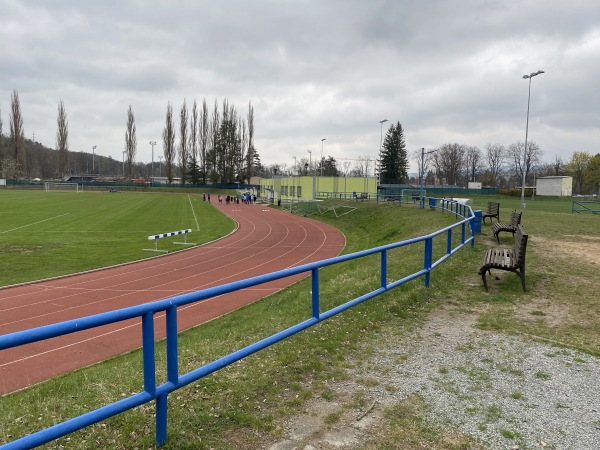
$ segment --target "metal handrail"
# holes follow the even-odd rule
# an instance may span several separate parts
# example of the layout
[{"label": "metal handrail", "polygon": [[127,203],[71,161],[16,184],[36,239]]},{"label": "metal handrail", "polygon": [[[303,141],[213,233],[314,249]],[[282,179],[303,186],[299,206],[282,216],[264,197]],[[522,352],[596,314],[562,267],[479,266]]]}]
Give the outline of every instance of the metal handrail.
[{"label": "metal handrail", "polygon": [[[166,299],[4,335],[0,336],[0,350],[19,346],[135,318],[142,318],[142,344],[144,391],[0,446],[4,450],[33,448],[152,401],[156,401],[156,442],[159,447],[167,441],[167,400],[170,393],[331,317],[416,278],[424,276],[425,287],[429,287],[431,271],[468,243],[474,246],[474,214],[471,207],[441,198],[441,211],[453,211],[461,220],[454,224],[427,235],[274,272]],[[179,374],[177,321],[178,307],[299,274],[311,271],[312,291],[312,317],[304,321],[182,375]],[[324,312],[320,311],[320,294],[319,269],[329,266],[376,254],[380,254],[380,285],[377,289]],[[398,280],[387,282],[387,255],[389,250],[424,242],[423,268]],[[156,386],[156,376],[154,325],[155,315],[164,312],[166,322],[167,382]],[[442,235],[447,235],[446,253],[433,262],[433,238]],[[451,234],[455,228],[460,228],[460,243],[453,247]],[[467,238],[467,226],[471,234]]]}]

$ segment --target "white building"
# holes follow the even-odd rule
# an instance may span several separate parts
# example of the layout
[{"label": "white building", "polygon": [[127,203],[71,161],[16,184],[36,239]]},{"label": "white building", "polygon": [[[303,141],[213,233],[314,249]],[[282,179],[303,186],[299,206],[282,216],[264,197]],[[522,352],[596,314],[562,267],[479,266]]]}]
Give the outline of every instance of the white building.
[{"label": "white building", "polygon": [[572,189],[573,179],[569,176],[548,176],[546,177],[541,177],[536,179],[536,195],[541,196],[557,196],[568,197],[572,196]]}]

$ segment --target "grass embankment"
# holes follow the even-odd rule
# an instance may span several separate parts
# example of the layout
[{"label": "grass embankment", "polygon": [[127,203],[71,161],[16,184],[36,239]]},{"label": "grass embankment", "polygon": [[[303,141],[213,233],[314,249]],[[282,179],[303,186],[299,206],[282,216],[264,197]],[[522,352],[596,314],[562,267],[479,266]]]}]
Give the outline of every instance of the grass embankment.
[{"label": "grass embankment", "polygon": [[[466,248],[433,271],[430,289],[424,288],[422,280],[413,281],[229,367],[171,395],[169,402],[169,435],[166,449],[185,448],[254,449],[282,438],[282,419],[298,412],[312,397],[335,401],[335,395],[328,386],[348,378],[348,369],[364,361],[380,340],[393,336],[401,342],[404,331],[420,326],[431,310],[450,303],[458,311],[478,314],[480,327],[498,332],[525,333],[599,355],[600,347],[600,302],[593,282],[598,266],[589,258],[580,257],[599,247],[598,217],[571,215],[568,202],[548,201],[529,205],[522,221],[531,238],[527,256],[527,293],[522,292],[518,276],[495,272],[501,280],[490,280],[490,294],[485,293],[477,271],[483,249],[496,244],[487,224],[474,249]],[[0,437],[8,440],[141,390],[140,352],[135,352],[0,399]],[[310,279],[306,279],[286,290],[184,334],[180,337],[180,369],[182,373],[304,319],[310,315]],[[330,213],[317,217],[340,228],[348,238],[347,253],[420,235],[447,225],[451,215],[408,207],[359,204],[359,209],[337,219]],[[399,441],[406,448],[470,448],[471,440],[454,430],[440,429],[425,419],[427,406],[414,395],[390,410],[369,448],[397,448]],[[150,404],[55,442],[48,448],[154,448],[154,408]],[[378,281],[378,259],[369,258],[323,269],[321,274],[323,310],[370,290]],[[396,278],[421,265],[422,246],[390,252],[391,275]],[[501,198],[501,218],[508,218],[511,208],[518,207],[518,200]],[[159,347],[159,379],[164,380],[164,353]],[[345,408],[364,407],[365,399],[358,395]],[[512,245],[510,234],[502,236],[502,245]],[[474,205],[481,208],[487,199],[481,200]],[[578,251],[564,251],[565,244]]]},{"label": "grass embankment", "polygon": [[[2,221],[0,228],[0,286],[47,278],[152,257],[158,254],[142,249],[154,247],[154,241],[147,239],[151,235],[188,229],[192,229],[188,242],[204,243],[233,231],[235,224],[226,216],[213,213],[213,209],[197,195],[117,192],[51,192],[7,190],[0,193],[0,214]],[[172,244],[183,239],[179,237],[159,239],[158,248],[172,252],[182,250],[185,246]]]}]

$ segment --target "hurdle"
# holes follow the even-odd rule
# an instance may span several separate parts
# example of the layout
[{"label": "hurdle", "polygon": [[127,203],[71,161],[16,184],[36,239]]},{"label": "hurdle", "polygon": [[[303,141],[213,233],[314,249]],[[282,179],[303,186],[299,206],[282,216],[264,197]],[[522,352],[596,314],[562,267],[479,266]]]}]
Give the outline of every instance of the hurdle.
[{"label": "hurdle", "polygon": [[173,244],[188,245],[196,245],[196,243],[187,242],[187,234],[192,232],[191,229],[182,230],[178,231],[163,233],[148,236],[148,240],[154,240],[154,249],[142,249],[146,251],[151,251],[168,253],[168,250],[162,250],[158,249],[158,240],[162,238],[175,236],[180,235],[184,235],[184,242],[173,242]]}]

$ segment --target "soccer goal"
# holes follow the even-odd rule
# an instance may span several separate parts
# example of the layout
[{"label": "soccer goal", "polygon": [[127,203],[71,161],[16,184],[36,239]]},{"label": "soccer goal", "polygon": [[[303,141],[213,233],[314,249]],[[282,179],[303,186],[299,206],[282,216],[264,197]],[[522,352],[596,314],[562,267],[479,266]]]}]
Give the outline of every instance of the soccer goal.
[{"label": "soccer goal", "polygon": [[74,191],[78,193],[82,188],[78,183],[58,182],[45,182],[45,192],[54,191]]}]

